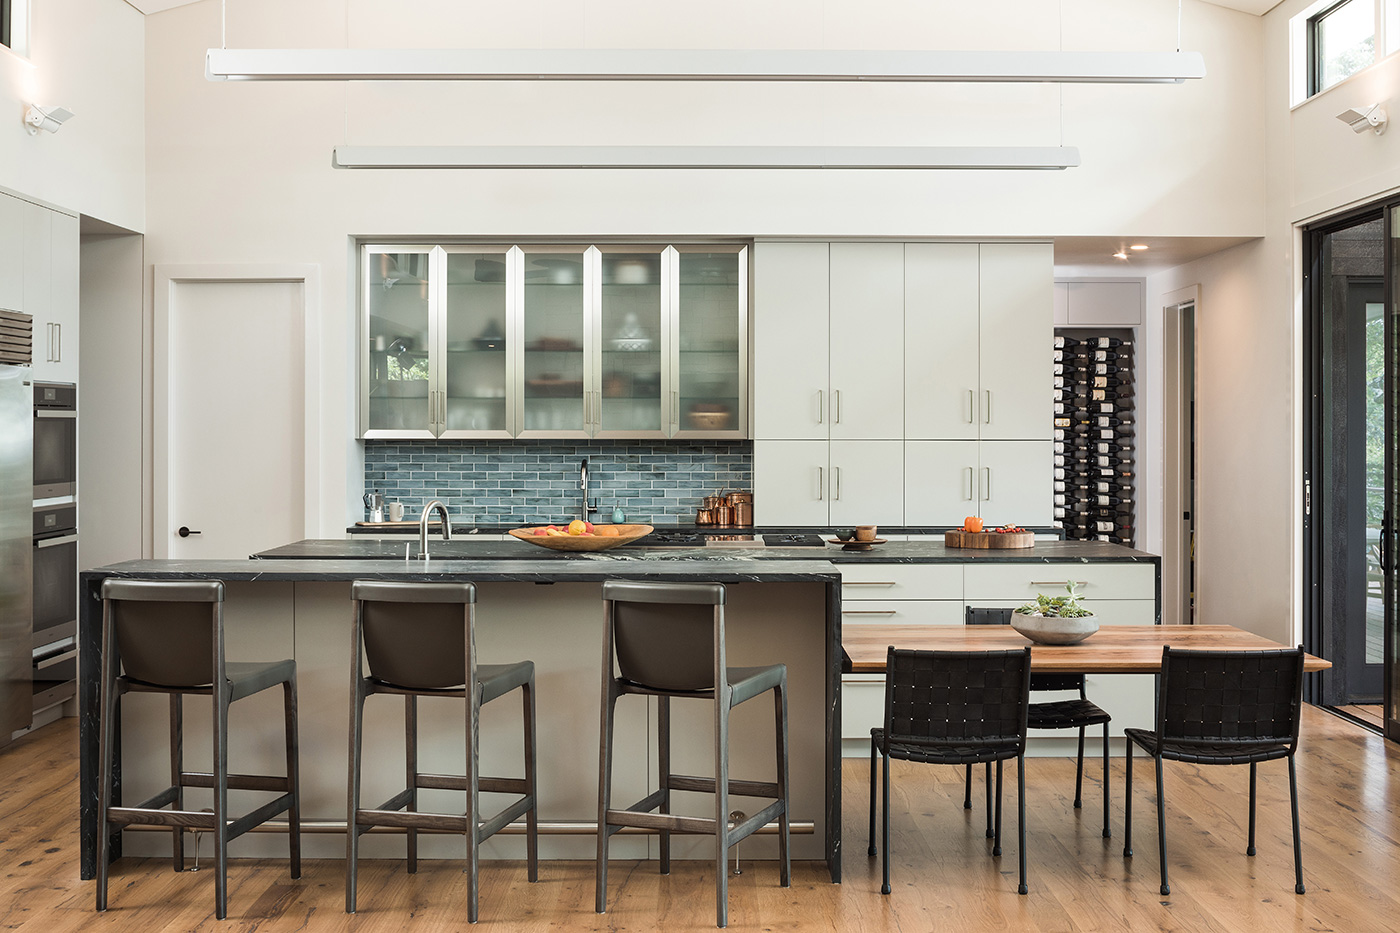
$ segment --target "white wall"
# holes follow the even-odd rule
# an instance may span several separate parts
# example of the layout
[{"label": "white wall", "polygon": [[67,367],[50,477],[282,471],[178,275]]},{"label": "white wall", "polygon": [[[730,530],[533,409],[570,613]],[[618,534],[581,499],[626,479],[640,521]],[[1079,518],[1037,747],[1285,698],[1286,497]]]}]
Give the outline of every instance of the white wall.
[{"label": "white wall", "polygon": [[[1030,236],[1097,234],[1258,236],[1262,231],[1261,33],[1258,18],[1201,3],[1186,3],[1183,47],[1205,52],[1209,77],[1178,87],[463,83],[421,84],[212,84],[203,79],[203,51],[219,44],[219,6],[211,0],[147,17],[149,196],[147,262],[314,262],[322,266],[325,509],[321,532],[335,531],[357,510],[355,447],[343,441],[353,430],[353,308],[347,239],[358,235],[497,236],[639,235]],[[433,45],[520,47],[678,47],[1057,48],[1060,6],[1035,2],[971,5],[950,0],[840,0],[819,5],[791,0],[725,0],[679,15],[673,5],[607,0],[541,0],[524,15],[509,5],[441,0],[395,3],[392,16],[371,0],[322,0],[292,6],[270,0],[245,0],[229,9],[228,47],[345,46],[367,46],[422,46],[424,25],[432,23]],[[329,167],[334,144],[493,143],[794,143],[1050,145],[1080,145],[1085,165],[1067,172],[337,172]],[[1119,4],[1103,0],[1066,0],[1063,48],[1176,49],[1176,3],[1164,0]]]},{"label": "white wall", "polygon": [[[135,231],[145,228],[144,79],[144,16],[122,0],[32,0],[31,56],[27,61],[5,49],[0,49],[0,158],[0,187]],[[31,138],[21,121],[27,103],[65,106],[76,114],[57,134],[42,132]]]}]

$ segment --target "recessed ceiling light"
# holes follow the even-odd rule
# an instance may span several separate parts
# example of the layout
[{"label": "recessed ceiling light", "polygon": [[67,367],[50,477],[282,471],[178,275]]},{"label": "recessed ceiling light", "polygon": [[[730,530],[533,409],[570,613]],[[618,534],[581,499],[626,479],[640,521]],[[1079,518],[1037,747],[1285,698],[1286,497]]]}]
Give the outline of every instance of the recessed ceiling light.
[{"label": "recessed ceiling light", "polygon": [[1135,244],[1128,247],[1134,251],[1143,251],[1149,249],[1148,245],[1142,244]]},{"label": "recessed ceiling light", "polygon": [[1128,258],[1128,254],[1124,251],[1121,250],[1113,254],[1114,258],[1122,260],[1126,260]]}]

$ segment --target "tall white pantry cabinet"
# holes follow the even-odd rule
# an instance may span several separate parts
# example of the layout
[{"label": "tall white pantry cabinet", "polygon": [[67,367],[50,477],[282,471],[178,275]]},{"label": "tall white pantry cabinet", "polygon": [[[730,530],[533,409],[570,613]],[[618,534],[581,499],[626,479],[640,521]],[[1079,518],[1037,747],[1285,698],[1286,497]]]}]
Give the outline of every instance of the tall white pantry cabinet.
[{"label": "tall white pantry cabinet", "polygon": [[759,242],[754,257],[754,409],[756,522],[773,525],[835,525],[873,522],[889,525],[951,526],[974,514],[989,522],[1048,526],[1052,519],[1052,423],[1051,376],[1053,257],[1050,243],[875,243]]}]

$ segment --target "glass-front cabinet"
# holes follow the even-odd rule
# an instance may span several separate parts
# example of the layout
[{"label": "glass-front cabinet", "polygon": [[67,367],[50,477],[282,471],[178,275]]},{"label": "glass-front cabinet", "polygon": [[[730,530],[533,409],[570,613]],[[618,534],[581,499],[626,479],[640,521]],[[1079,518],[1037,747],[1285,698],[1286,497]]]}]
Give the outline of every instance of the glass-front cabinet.
[{"label": "glass-front cabinet", "polygon": [[365,245],[362,249],[362,342],[360,434],[365,438],[496,437],[551,438],[743,438],[747,431],[748,343],[748,252],[745,246],[584,245],[452,246]]}]

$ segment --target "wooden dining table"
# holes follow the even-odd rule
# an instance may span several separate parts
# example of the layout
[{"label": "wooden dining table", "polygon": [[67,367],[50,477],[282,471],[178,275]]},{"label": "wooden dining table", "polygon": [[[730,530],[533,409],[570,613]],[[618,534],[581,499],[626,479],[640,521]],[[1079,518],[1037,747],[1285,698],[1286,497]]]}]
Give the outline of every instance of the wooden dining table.
[{"label": "wooden dining table", "polygon": [[[884,673],[889,645],[904,649],[937,650],[1006,650],[1032,645],[1031,666],[1034,672],[1095,673],[1159,673],[1164,645],[1185,649],[1259,650],[1289,647],[1230,625],[1107,625],[1080,643],[1071,645],[1036,645],[1009,626],[923,625],[874,625],[844,626],[841,639],[854,673]],[[1332,667],[1330,661],[1305,653],[1304,670],[1311,673]]]}]

